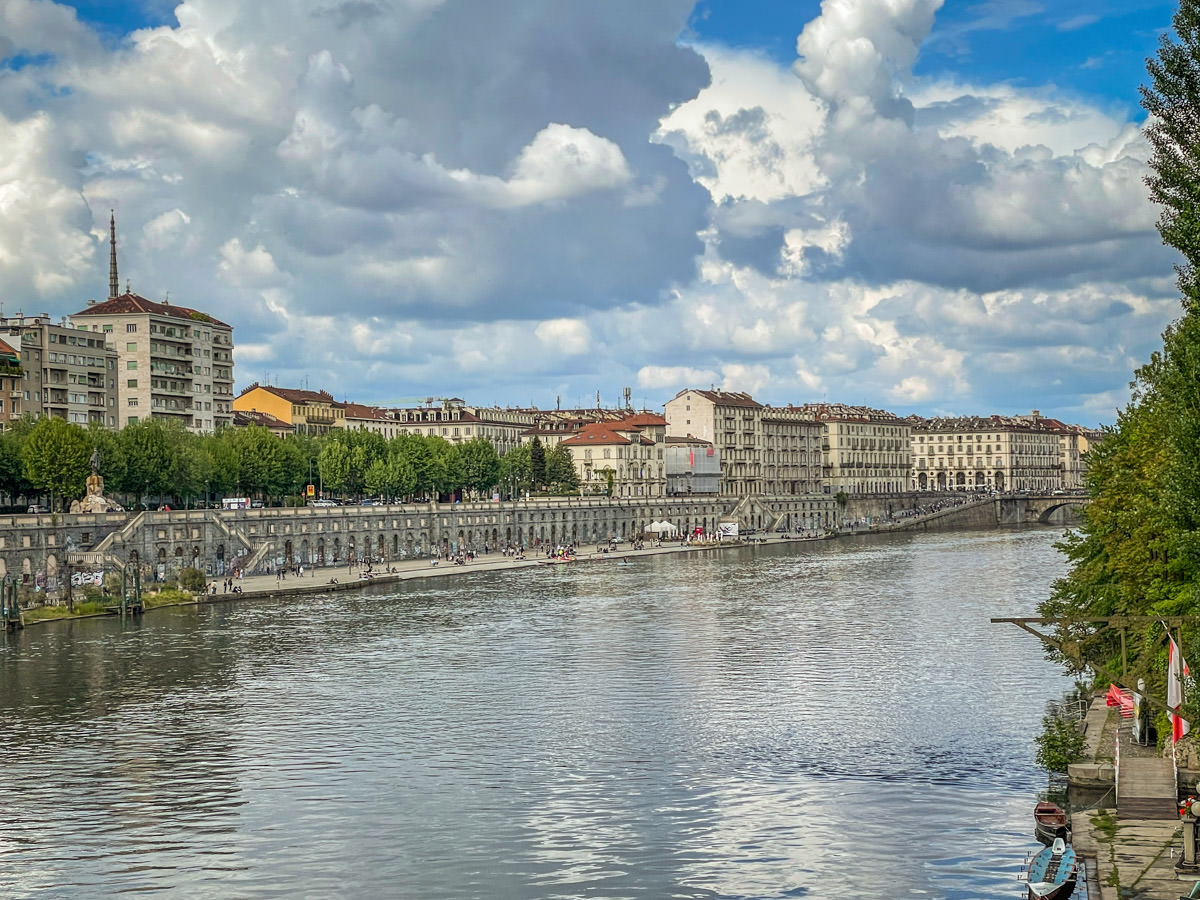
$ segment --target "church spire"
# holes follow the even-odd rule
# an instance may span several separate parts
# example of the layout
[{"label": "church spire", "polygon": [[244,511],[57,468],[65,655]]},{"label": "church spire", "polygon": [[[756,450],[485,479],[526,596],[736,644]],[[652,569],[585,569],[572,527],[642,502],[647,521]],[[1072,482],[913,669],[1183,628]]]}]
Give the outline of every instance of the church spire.
[{"label": "church spire", "polygon": [[110,209],[110,257],[109,300],[118,296],[119,288],[115,228],[115,213]]}]

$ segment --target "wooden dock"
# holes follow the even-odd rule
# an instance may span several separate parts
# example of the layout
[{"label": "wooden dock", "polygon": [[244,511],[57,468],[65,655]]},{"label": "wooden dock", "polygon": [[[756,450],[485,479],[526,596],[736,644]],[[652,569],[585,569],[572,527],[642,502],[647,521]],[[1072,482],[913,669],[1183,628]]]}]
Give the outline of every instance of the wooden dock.
[{"label": "wooden dock", "polygon": [[1117,820],[1158,820],[1178,822],[1179,818],[1175,772],[1171,759],[1156,755],[1138,754],[1128,734],[1128,723],[1123,723],[1118,738],[1121,744],[1120,756],[1117,767]]}]

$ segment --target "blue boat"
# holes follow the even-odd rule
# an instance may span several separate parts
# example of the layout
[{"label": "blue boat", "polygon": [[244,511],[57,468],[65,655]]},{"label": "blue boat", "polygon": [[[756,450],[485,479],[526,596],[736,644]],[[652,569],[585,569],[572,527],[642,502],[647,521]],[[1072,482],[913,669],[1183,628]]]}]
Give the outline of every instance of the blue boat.
[{"label": "blue boat", "polygon": [[1065,900],[1070,897],[1076,885],[1078,860],[1074,849],[1068,845],[1062,837],[1056,837],[1051,845],[1043,849],[1031,858],[1026,876],[1028,900]]}]

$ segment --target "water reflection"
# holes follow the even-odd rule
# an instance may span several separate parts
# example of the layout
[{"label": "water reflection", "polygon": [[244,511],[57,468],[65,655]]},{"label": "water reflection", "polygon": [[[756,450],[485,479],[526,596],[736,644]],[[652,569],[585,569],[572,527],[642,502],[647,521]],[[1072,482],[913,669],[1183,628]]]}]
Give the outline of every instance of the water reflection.
[{"label": "water reflection", "polygon": [[11,895],[168,890],[175,896],[664,897],[863,897],[880,891],[936,897],[1001,896],[1011,891],[1028,843],[1028,806],[1042,779],[1031,761],[1043,702],[1065,685],[1029,637],[988,624],[991,615],[1028,615],[1062,567],[1048,531],[902,537],[748,550],[722,557],[662,557],[631,567],[586,564],[372,588],[367,593],[156,612],[139,621],[98,620],[32,628],[0,645],[0,713],[12,787],[6,796],[11,825],[0,837],[0,891]]}]

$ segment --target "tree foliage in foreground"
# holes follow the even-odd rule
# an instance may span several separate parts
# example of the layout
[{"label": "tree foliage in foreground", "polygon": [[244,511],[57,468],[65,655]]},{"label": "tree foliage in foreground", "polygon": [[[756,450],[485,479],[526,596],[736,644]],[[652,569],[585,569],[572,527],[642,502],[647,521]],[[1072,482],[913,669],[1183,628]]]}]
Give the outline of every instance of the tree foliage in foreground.
[{"label": "tree foliage in foreground", "polygon": [[[1173,32],[1162,36],[1156,57],[1147,61],[1150,84],[1142,88],[1142,104],[1151,115],[1146,130],[1153,151],[1146,183],[1161,212],[1158,227],[1164,243],[1178,250],[1184,259],[1177,269],[1183,312],[1164,332],[1162,349],[1135,371],[1131,399],[1103,440],[1088,453],[1087,483],[1092,499],[1079,530],[1060,544],[1071,563],[1070,572],[1056,583],[1051,597],[1039,606],[1041,615],[1054,618],[1120,615],[1170,616],[1200,614],[1200,311],[1200,126],[1200,0],[1182,0],[1173,20]],[[1145,678],[1148,691],[1163,697],[1166,677],[1165,629],[1156,623],[1127,634],[1128,681]],[[1057,629],[1060,638],[1078,643],[1085,657],[1121,672],[1120,631],[1078,624]],[[1200,627],[1183,631],[1183,654],[1194,661],[1200,659]],[[1081,661],[1057,655],[1069,668],[1078,669]],[[1198,708],[1193,696],[1184,706],[1194,714]]]}]

